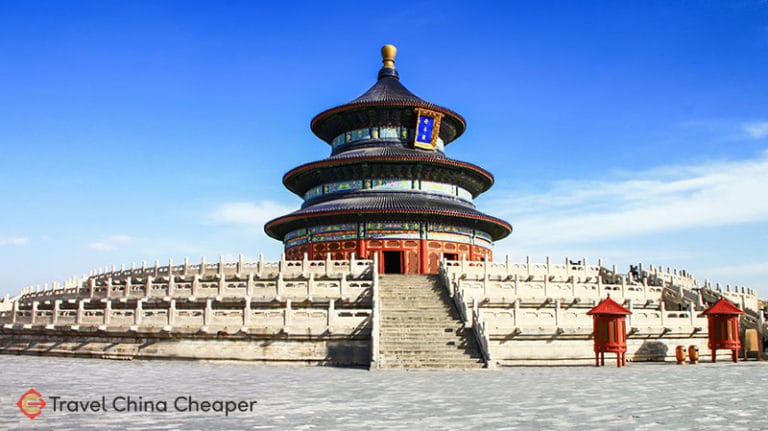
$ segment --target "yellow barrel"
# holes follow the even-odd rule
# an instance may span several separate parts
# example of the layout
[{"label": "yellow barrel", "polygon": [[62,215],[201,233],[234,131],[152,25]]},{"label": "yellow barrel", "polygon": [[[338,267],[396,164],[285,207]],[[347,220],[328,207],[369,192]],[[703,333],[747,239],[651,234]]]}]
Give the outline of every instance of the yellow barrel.
[{"label": "yellow barrel", "polygon": [[756,329],[746,329],[744,337],[744,353],[745,357],[751,356],[749,354],[754,352],[756,357],[757,357],[759,353],[759,349],[758,334]]},{"label": "yellow barrel", "polygon": [[699,349],[698,347],[694,345],[690,345],[688,348],[689,363],[692,364],[697,364],[699,361]]},{"label": "yellow barrel", "polygon": [[684,363],[686,359],[686,353],[685,346],[679,345],[676,348],[675,354],[676,358],[676,363],[679,364],[684,364]]}]

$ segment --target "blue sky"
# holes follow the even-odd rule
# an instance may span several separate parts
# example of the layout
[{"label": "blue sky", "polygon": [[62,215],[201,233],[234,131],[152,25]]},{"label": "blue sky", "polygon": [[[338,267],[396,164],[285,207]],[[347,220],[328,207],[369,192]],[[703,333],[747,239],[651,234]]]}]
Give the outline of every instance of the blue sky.
[{"label": "blue sky", "polygon": [[283,188],[280,177],[293,166],[328,156],[329,148],[309,131],[309,120],[320,111],[355,98],[374,83],[380,64],[379,48],[387,42],[398,46],[397,66],[403,83],[415,94],[463,114],[469,123],[465,135],[446,149],[449,156],[481,165],[496,175],[496,185],[477,200],[478,208],[512,222],[515,233],[495,245],[496,258],[533,259],[600,258],[623,269],[634,262],[683,268],[702,279],[751,287],[768,297],[768,3],[764,1],[702,2],[284,2],[24,2],[0,0],[0,263],[0,294],[17,292],[22,286],[59,280],[102,266],[159,261],[244,256],[278,258],[282,246],[262,233],[264,221],[299,207],[300,199]]}]

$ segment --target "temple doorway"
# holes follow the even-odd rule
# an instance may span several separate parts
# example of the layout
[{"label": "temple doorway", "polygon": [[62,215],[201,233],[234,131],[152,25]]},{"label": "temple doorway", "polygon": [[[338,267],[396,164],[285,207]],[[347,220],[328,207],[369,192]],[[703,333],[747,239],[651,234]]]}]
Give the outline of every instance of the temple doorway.
[{"label": "temple doorway", "polygon": [[403,273],[403,269],[402,260],[403,252],[399,251],[383,251],[384,259],[384,273],[399,274]]}]

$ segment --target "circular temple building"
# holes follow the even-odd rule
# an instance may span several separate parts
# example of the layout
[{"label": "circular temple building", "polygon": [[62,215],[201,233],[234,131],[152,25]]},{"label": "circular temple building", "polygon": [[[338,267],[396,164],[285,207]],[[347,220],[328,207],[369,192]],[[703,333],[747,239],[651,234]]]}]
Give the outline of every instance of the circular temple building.
[{"label": "circular temple building", "polygon": [[264,228],[268,235],[283,242],[287,259],[301,259],[306,253],[310,259],[324,259],[329,253],[333,259],[348,259],[351,253],[362,258],[373,258],[377,253],[381,272],[415,274],[438,273],[440,259],[492,260],[492,243],[509,235],[513,229],[508,223],[478,211],[472,200],[493,185],[493,175],[478,166],[445,156],[445,147],[461,136],[466,127],[465,120],[457,113],[419,98],[401,84],[394,63],[396,47],[388,45],[382,48],[383,65],[378,74],[378,81],[361,96],[345,104],[321,112],[311,122],[312,132],[331,146],[331,157],[299,166],[284,175],[283,184],[305,201],[299,210],[268,222]]}]

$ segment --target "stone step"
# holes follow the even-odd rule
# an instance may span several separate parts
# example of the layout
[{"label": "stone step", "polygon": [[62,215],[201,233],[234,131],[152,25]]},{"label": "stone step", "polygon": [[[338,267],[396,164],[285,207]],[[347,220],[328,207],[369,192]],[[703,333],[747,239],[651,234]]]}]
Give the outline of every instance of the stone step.
[{"label": "stone step", "polygon": [[380,322],[380,329],[400,329],[405,330],[420,331],[424,329],[436,329],[451,328],[452,332],[459,328],[456,327],[456,322],[452,321],[436,320],[421,320],[417,321],[411,320],[406,321],[402,320],[388,320]]},{"label": "stone step", "polygon": [[475,364],[455,363],[438,363],[418,363],[396,364],[384,364],[383,367],[393,369],[467,369],[482,368],[482,363]]},{"label": "stone step", "polygon": [[406,286],[391,284],[387,285],[379,283],[379,292],[398,292],[410,290],[440,290],[444,288],[441,286],[436,287],[429,284],[422,284],[420,283],[416,284],[412,283]]},{"label": "stone step", "polygon": [[[400,308],[400,309],[391,310],[387,309],[387,314],[400,315],[405,315],[410,314],[414,315],[433,314],[440,314],[449,318],[453,319],[454,314],[451,309],[429,308],[423,308],[415,310],[408,310]],[[382,305],[382,309],[386,306]]]},{"label": "stone step", "polygon": [[418,360],[396,361],[382,362],[384,368],[465,368],[483,368],[483,363],[481,359],[473,359],[466,361],[453,361],[443,359],[439,360]]},{"label": "stone step", "polygon": [[399,327],[408,328],[428,328],[445,327],[455,330],[460,328],[461,323],[454,320],[436,319],[389,319],[385,320],[383,319],[379,321],[382,329],[385,328],[390,329]]},{"label": "stone step", "polygon": [[427,321],[431,322],[440,321],[449,323],[453,325],[457,324],[457,319],[451,318],[446,318],[445,315],[439,316],[434,315],[404,314],[399,315],[391,316],[382,316],[379,321],[383,323],[388,322],[401,322],[406,323],[420,321]]},{"label": "stone step", "polygon": [[455,334],[450,334],[446,336],[443,336],[436,334],[426,338],[414,334],[405,336],[392,334],[390,335],[383,336],[379,339],[381,343],[410,343],[415,344],[419,343],[426,344],[443,343],[441,344],[455,343],[452,345],[460,345],[461,343],[457,341]]},{"label": "stone step", "polygon": [[410,321],[406,322],[394,321],[389,321],[385,322],[381,322],[380,329],[381,334],[388,333],[406,332],[417,333],[422,333],[430,335],[437,333],[441,333],[444,331],[455,335],[459,334],[455,325],[455,322],[447,321]]},{"label": "stone step", "polygon": [[416,359],[423,360],[474,360],[480,358],[479,352],[460,350],[454,351],[421,352],[414,352],[398,351],[380,355],[382,358],[389,359],[398,358],[404,360],[412,360]]},{"label": "stone step", "polygon": [[437,347],[456,348],[460,347],[463,348],[468,344],[455,336],[451,339],[446,338],[436,339],[432,339],[428,341],[415,339],[382,339],[380,344],[392,349],[398,349],[402,346],[406,346],[410,349],[414,349],[425,350],[427,347],[432,348]]},{"label": "stone step", "polygon": [[411,338],[397,338],[393,337],[389,338],[381,338],[380,343],[390,346],[395,344],[399,346],[404,345],[416,347],[425,346],[449,346],[454,347],[464,345],[461,341],[457,340],[456,336],[449,338],[437,338],[431,337],[428,339],[421,338],[421,339],[415,337]]},{"label": "stone step", "polygon": [[401,301],[399,300],[395,301],[391,301],[383,300],[379,303],[383,306],[394,308],[406,309],[427,308],[443,308],[450,309],[449,304],[435,303],[434,299],[430,301]]},{"label": "stone step", "polygon": [[403,307],[408,306],[446,306],[450,304],[435,303],[434,298],[430,300],[425,299],[416,301],[417,300],[406,300],[396,299],[398,300],[384,298],[380,303],[392,306],[398,306],[398,305]]},{"label": "stone step", "polygon": [[456,337],[453,333],[445,337],[437,336],[432,336],[427,339],[414,335],[406,337],[392,335],[380,338],[380,342],[385,344],[392,343],[426,344],[438,344],[453,345],[460,345],[461,343],[456,341]]},{"label": "stone step", "polygon": [[450,313],[446,310],[425,310],[422,312],[409,312],[402,310],[404,311],[395,311],[381,316],[382,319],[390,317],[395,318],[423,317],[441,317],[451,321],[455,321],[457,316],[458,315],[454,316],[453,313]]},{"label": "stone step", "polygon": [[465,335],[471,335],[471,333],[466,334],[458,333],[453,330],[441,330],[417,331],[399,331],[389,330],[384,332],[380,332],[381,339],[390,339],[394,338],[401,339],[418,339],[427,340],[437,338],[444,339],[456,339],[456,337],[461,337]]},{"label": "stone step", "polygon": [[438,330],[431,330],[427,332],[419,331],[392,331],[380,332],[381,339],[397,338],[400,339],[422,339],[426,340],[438,337],[438,338],[455,339],[455,337],[464,335],[465,334],[457,333],[452,327],[450,331]]},{"label": "stone step", "polygon": [[402,313],[394,312],[396,313],[389,314],[385,316],[381,316],[380,321],[411,321],[415,319],[423,319],[434,320],[439,319],[455,324],[458,319],[449,315],[445,312],[441,313]]},{"label": "stone step", "polygon": [[390,297],[407,296],[411,296],[424,297],[429,294],[440,294],[442,291],[436,291],[423,289],[414,289],[410,290],[397,290],[383,291],[379,292],[379,297]]},{"label": "stone step", "polygon": [[388,354],[401,353],[407,353],[411,352],[415,354],[421,354],[425,355],[445,353],[446,354],[464,353],[468,351],[467,346],[459,345],[450,345],[447,343],[433,343],[429,344],[419,343],[381,343],[380,345]]},{"label": "stone step", "polygon": [[380,277],[379,293],[381,314],[379,320],[380,352],[381,366],[387,368],[481,368],[483,363],[472,332],[464,327],[452,301],[437,276],[409,275],[388,275]]},{"label": "stone step", "polygon": [[390,326],[383,329],[379,332],[381,336],[395,336],[410,335],[414,336],[421,335],[422,338],[426,338],[438,336],[452,336],[450,337],[462,336],[463,334],[455,332],[455,328],[445,327],[437,327],[437,326],[426,328],[399,328]]},{"label": "stone step", "polygon": [[445,357],[445,356],[461,358],[468,354],[479,353],[461,346],[445,346],[443,345],[428,349],[427,347],[420,347],[416,351],[417,347],[409,348],[406,346],[399,346],[396,348],[386,348],[387,355],[401,356],[403,357],[407,356],[434,357]]},{"label": "stone step", "polygon": [[480,359],[482,359],[480,354],[476,352],[475,353],[465,352],[440,352],[433,354],[408,354],[399,352],[396,354],[391,354],[383,357],[385,361],[389,361],[391,362],[396,360],[401,361],[470,361],[474,361]]},{"label": "stone step", "polygon": [[427,324],[426,323],[418,326],[420,327],[416,327],[413,325],[401,325],[394,323],[383,325],[381,325],[380,334],[414,333],[425,334],[429,334],[442,333],[443,331],[455,334],[457,328],[453,327],[446,323],[441,323]]},{"label": "stone step", "polygon": [[384,313],[383,311],[380,320],[385,320],[406,319],[424,317],[435,318],[439,317],[447,321],[456,322],[457,320],[458,314],[454,315],[446,311],[412,312],[397,311],[390,313]]},{"label": "stone step", "polygon": [[433,338],[437,336],[454,337],[460,337],[466,335],[472,335],[472,332],[462,333],[464,332],[457,331],[455,327],[441,327],[433,326],[435,327],[423,328],[400,328],[388,327],[378,333],[383,337],[405,336],[404,335],[416,337],[419,336],[423,339]]},{"label": "stone step", "polygon": [[457,325],[457,319],[447,319],[443,316],[435,316],[413,315],[402,315],[400,316],[382,316],[380,320],[382,324],[389,322],[392,323],[396,322],[400,322],[404,324],[411,324],[415,322],[444,322],[451,325]]},{"label": "stone step", "polygon": [[404,310],[397,310],[392,312],[387,311],[387,314],[382,313],[381,319],[390,318],[398,318],[421,317],[431,317],[438,316],[451,321],[456,321],[455,317],[447,310],[424,310],[416,312],[415,311],[411,312]]},{"label": "stone step", "polygon": [[456,322],[442,319],[393,319],[385,321],[383,319],[380,323],[380,329],[392,329],[415,330],[443,328],[450,328],[455,331],[457,329]]},{"label": "stone step", "polygon": [[411,360],[414,359],[419,359],[423,360],[428,359],[441,359],[460,360],[469,359],[473,360],[480,357],[479,352],[474,352],[462,350],[450,351],[424,352],[411,352],[403,351],[389,352],[381,356],[384,358],[398,358]]},{"label": "stone step", "polygon": [[465,367],[474,368],[481,368],[483,365],[482,360],[478,359],[471,359],[466,361],[448,361],[444,360],[438,361],[423,360],[425,361],[416,360],[383,362],[383,365],[387,368],[461,368]]},{"label": "stone step", "polygon": [[431,315],[417,315],[401,314],[403,315],[387,316],[383,316],[379,319],[381,323],[394,322],[400,322],[406,325],[421,321],[426,322],[437,322],[441,321],[453,326],[455,326],[462,323],[457,320],[459,319],[451,318],[446,318],[445,316]]},{"label": "stone step", "polygon": [[436,287],[430,285],[426,285],[418,284],[420,285],[398,286],[388,286],[379,284],[380,289],[378,290],[382,293],[393,292],[403,292],[414,291],[427,292],[431,291],[436,292],[444,291],[445,290],[442,286]]},{"label": "stone step", "polygon": [[425,309],[417,311],[400,310],[388,311],[387,316],[399,317],[403,317],[438,316],[443,317],[452,321],[456,320],[454,315],[447,310],[431,309]]},{"label": "stone step", "polygon": [[393,292],[423,291],[439,291],[443,290],[442,287],[435,287],[431,285],[415,284],[410,285],[405,287],[392,285],[390,286],[380,284],[379,287],[380,287],[379,291],[382,293]]},{"label": "stone step", "polygon": [[439,290],[415,289],[411,289],[407,290],[397,290],[379,291],[379,297],[395,297],[401,295],[407,295],[424,296],[430,294],[439,294],[443,291]]},{"label": "stone step", "polygon": [[427,290],[421,291],[422,290],[416,291],[398,291],[380,292],[379,297],[382,298],[395,298],[404,296],[411,297],[411,296],[416,297],[426,298],[427,295],[434,295],[439,294],[442,292],[426,291]]},{"label": "stone step", "polygon": [[386,362],[414,362],[418,361],[423,362],[429,361],[436,362],[446,361],[447,362],[474,362],[482,359],[479,355],[471,356],[463,353],[459,355],[455,354],[422,355],[415,354],[411,355],[401,354],[403,355],[382,355],[382,359]]},{"label": "stone step", "polygon": [[400,311],[389,312],[385,315],[380,316],[383,319],[388,317],[395,318],[427,317],[441,317],[445,319],[454,322],[458,318],[458,313],[454,314],[446,310],[424,310],[417,312],[410,312],[404,310]]},{"label": "stone step", "polygon": [[381,357],[386,362],[393,363],[398,362],[402,363],[411,362],[463,362],[474,363],[483,359],[478,355],[473,357],[466,355],[391,355]]},{"label": "stone step", "polygon": [[426,332],[422,331],[401,331],[387,330],[389,331],[380,332],[380,336],[383,338],[387,338],[394,337],[400,338],[411,337],[423,339],[438,337],[452,337],[454,338],[463,336],[461,334],[457,334],[453,331],[447,332],[443,332],[443,330],[431,330]]},{"label": "stone step", "polygon": [[381,301],[380,303],[381,305],[397,309],[406,309],[429,308],[435,308],[452,309],[446,304],[437,304],[433,302],[419,302],[397,301]]},{"label": "stone step", "polygon": [[443,288],[436,288],[430,285],[411,285],[406,287],[396,286],[386,286],[380,284],[379,289],[380,293],[399,292],[414,292],[418,291],[420,292],[437,291],[441,291]]}]

